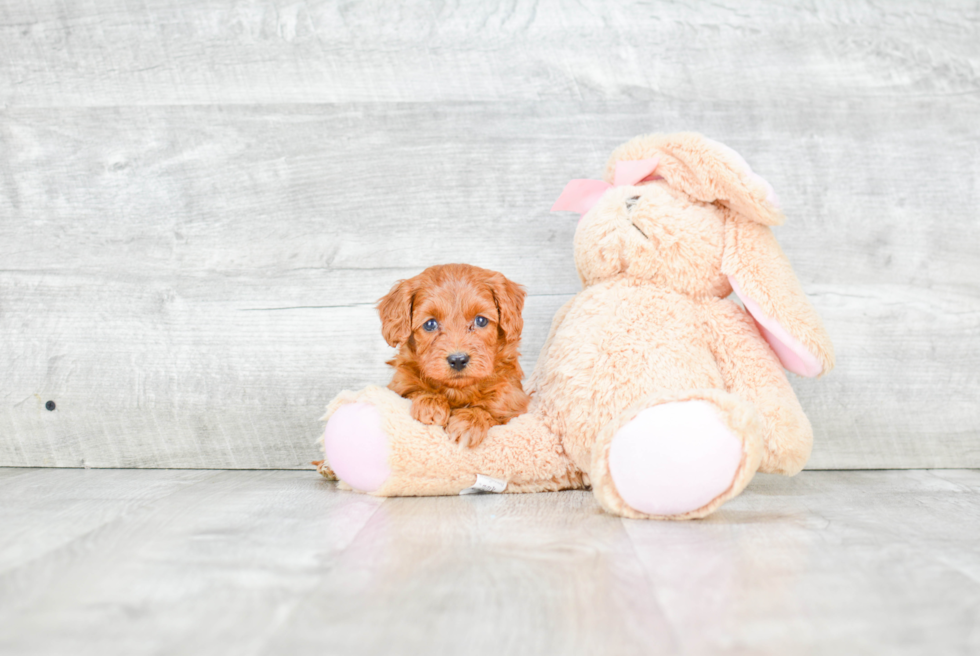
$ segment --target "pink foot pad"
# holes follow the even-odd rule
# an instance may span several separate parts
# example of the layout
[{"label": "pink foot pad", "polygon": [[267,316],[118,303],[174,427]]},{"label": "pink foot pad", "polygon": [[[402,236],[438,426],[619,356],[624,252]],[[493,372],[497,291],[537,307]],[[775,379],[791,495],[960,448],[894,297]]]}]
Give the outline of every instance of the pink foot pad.
[{"label": "pink foot pad", "polygon": [[390,475],[388,463],[388,437],[382,429],[380,412],[373,405],[366,403],[353,403],[342,406],[336,410],[327,423],[324,435],[324,449],[327,462],[338,478],[360,492],[372,492],[380,488]]},{"label": "pink foot pad", "polygon": [[713,405],[705,401],[687,401],[661,404],[642,411],[632,420],[618,430],[610,445],[609,464],[612,481],[622,499],[635,510],[652,515],[679,515],[702,507],[726,491],[732,484],[742,458],[742,443],[720,419]]}]

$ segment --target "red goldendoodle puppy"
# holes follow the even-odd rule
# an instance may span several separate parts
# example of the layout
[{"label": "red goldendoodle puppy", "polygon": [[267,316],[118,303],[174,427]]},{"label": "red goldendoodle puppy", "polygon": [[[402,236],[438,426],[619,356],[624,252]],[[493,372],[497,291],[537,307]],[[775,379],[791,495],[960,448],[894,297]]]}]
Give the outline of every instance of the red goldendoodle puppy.
[{"label": "red goldendoodle puppy", "polygon": [[396,369],[389,388],[410,400],[412,417],[423,423],[443,425],[453,440],[470,447],[480,444],[492,426],[503,424],[526,410],[529,399],[521,384],[523,373],[518,361],[518,349],[523,323],[521,314],[525,296],[523,289],[499,273],[464,264],[449,264],[430,267],[411,279],[399,281],[378,304],[384,338],[390,346],[399,348],[397,355],[387,363]]}]

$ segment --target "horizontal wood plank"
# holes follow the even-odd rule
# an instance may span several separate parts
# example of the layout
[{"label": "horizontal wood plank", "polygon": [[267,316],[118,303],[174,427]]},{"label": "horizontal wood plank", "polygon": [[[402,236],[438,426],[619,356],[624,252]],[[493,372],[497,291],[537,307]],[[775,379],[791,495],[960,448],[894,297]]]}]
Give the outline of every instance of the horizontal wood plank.
[{"label": "horizontal wood plank", "polygon": [[414,0],[392,4],[384,2],[200,2],[92,0],[67,4],[49,0],[28,3],[6,0],[0,4],[0,36],[8,75],[0,79],[0,105],[15,106],[325,103],[592,100],[615,102],[685,97],[707,102],[762,101],[777,111],[787,102],[880,104],[884,98],[904,101],[913,96],[975,94],[978,90],[976,38],[980,17],[976,3],[921,0],[882,6],[869,0],[785,5],[724,0],[706,5],[589,0],[573,3],[536,1],[432,3]]}]

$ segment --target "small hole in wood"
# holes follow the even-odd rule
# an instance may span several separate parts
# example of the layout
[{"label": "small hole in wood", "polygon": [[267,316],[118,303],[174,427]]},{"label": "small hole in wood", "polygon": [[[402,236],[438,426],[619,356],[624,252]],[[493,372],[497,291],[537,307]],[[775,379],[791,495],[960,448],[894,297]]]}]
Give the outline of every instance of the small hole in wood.
[{"label": "small hole in wood", "polygon": [[56,403],[52,400],[50,400],[46,402],[45,407],[48,411],[54,411],[56,408]]}]

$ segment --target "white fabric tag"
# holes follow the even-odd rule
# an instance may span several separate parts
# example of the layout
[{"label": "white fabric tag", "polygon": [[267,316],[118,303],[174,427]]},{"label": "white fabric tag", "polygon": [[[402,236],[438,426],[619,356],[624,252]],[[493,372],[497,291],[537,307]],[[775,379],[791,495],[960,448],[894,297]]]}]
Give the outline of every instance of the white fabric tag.
[{"label": "white fabric tag", "polygon": [[462,495],[484,493],[501,493],[507,488],[507,480],[498,479],[480,474],[478,473],[476,483],[470,487],[463,490],[458,494]]}]

